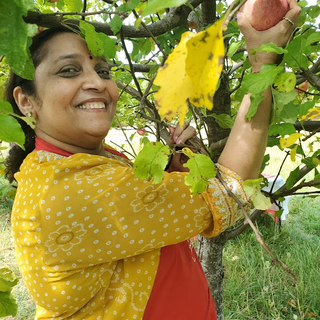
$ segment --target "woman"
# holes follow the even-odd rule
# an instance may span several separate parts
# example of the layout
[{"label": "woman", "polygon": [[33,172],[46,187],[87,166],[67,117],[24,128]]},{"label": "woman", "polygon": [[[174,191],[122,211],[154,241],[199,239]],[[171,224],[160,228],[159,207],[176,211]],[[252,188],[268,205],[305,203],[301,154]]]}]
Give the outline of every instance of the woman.
[{"label": "woman", "polygon": [[[241,210],[218,180],[211,179],[206,191],[191,198],[188,187],[183,184],[185,172],[166,173],[163,182],[157,185],[137,179],[133,174],[130,161],[102,143],[110,128],[118,98],[117,87],[110,77],[107,63],[101,58],[92,56],[82,38],[66,29],[58,28],[43,32],[34,39],[31,51],[36,69],[34,81],[28,81],[13,75],[7,89],[7,100],[12,103],[17,113],[36,118],[35,132],[27,128],[27,154],[14,147],[8,159],[8,176],[15,174],[18,186],[12,214],[12,227],[17,253],[18,264],[29,291],[37,305],[36,319],[176,319],[216,319],[214,305],[201,267],[194,251],[187,240],[199,233],[209,237],[215,236],[243,217]],[[224,180],[243,203],[247,202],[242,186],[242,179],[257,177],[265,149],[271,101],[271,94],[267,91],[256,115],[250,123],[243,119],[250,102],[249,97],[245,97],[230,137],[217,166]],[[239,24],[247,39],[248,51],[271,39],[278,39],[277,44],[284,45],[294,29],[286,20],[267,32],[255,32],[244,16],[238,16]],[[265,63],[275,62],[277,57],[271,54],[259,54],[256,58],[249,55],[254,73]],[[172,140],[183,142],[194,135],[194,129],[172,131]],[[290,0],[290,10],[286,16],[296,23],[300,9],[294,0]]]}]

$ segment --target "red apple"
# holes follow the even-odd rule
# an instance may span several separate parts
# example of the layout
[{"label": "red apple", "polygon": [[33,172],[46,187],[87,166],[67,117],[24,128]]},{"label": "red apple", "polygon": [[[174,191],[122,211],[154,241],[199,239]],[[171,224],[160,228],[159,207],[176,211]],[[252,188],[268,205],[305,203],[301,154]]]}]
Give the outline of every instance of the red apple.
[{"label": "red apple", "polygon": [[59,1],[60,0],[47,0],[51,3],[55,3]]},{"label": "red apple", "polygon": [[268,29],[274,26],[281,21],[288,11],[289,7],[288,0],[247,0],[247,2],[241,7],[240,11],[244,13],[247,17],[251,23],[252,27],[258,31],[263,31]]},{"label": "red apple", "polygon": [[308,88],[308,82],[307,80],[305,81],[299,85],[294,89],[297,93],[304,93]]},{"label": "red apple", "polygon": [[146,130],[144,129],[146,128],[140,128],[142,129],[138,129],[137,132],[139,135],[144,135]]}]

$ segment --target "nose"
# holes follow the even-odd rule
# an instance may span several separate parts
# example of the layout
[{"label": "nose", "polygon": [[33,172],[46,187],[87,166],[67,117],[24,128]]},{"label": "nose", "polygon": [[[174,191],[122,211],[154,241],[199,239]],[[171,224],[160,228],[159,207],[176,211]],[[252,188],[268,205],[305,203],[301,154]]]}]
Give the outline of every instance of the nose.
[{"label": "nose", "polygon": [[100,77],[98,73],[94,70],[90,70],[84,74],[84,80],[82,85],[82,89],[85,90],[92,90],[100,92],[104,91],[106,88],[106,80]]}]

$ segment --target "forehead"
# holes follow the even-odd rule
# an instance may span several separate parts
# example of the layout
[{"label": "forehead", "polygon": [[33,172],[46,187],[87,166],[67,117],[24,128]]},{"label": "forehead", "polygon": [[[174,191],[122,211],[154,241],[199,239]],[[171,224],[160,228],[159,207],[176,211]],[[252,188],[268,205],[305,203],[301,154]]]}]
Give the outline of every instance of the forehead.
[{"label": "forehead", "polygon": [[51,60],[59,56],[69,54],[88,54],[90,53],[86,43],[79,35],[69,32],[71,33],[62,33],[58,34],[51,39],[46,43],[46,47],[47,53],[46,58]]},{"label": "forehead", "polygon": [[[87,57],[91,57],[92,60],[92,55],[87,46],[87,42],[77,34],[73,33],[62,33],[55,36],[46,43],[46,52],[47,50],[46,56],[44,60],[48,62],[53,63],[65,58],[70,57],[81,57],[79,56]],[[95,58],[104,61],[105,59],[101,57]]]}]

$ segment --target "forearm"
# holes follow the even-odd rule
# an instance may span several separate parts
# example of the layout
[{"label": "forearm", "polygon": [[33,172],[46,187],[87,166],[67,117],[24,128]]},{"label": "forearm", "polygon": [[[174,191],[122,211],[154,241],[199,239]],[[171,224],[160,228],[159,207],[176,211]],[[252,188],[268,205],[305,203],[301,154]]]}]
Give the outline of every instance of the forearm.
[{"label": "forearm", "polygon": [[264,94],[264,98],[260,104],[254,117],[249,121],[245,116],[250,105],[250,96],[246,95],[242,102],[237,116],[226,145],[221,155],[218,160],[219,163],[238,173],[243,180],[258,178],[267,143],[268,130],[270,118],[271,106],[271,90],[269,89]]}]

